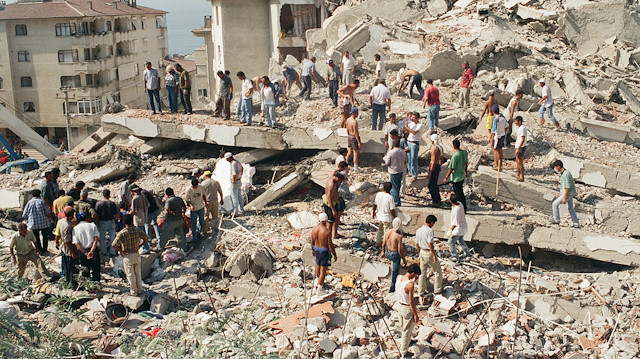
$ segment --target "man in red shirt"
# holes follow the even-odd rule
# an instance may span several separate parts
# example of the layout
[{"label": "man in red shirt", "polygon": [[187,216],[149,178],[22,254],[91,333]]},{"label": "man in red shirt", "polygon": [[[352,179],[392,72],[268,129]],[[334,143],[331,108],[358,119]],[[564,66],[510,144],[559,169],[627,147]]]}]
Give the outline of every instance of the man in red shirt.
[{"label": "man in red shirt", "polygon": [[423,108],[426,108],[426,105],[430,105],[429,106],[427,117],[427,124],[430,130],[435,130],[439,125],[439,114],[440,108],[439,91],[433,84],[433,80],[428,78],[427,83],[427,88],[424,95],[423,102]]},{"label": "man in red shirt", "polygon": [[459,98],[459,106],[467,108],[470,106],[470,94],[471,88],[474,78],[473,72],[469,66],[469,64],[466,60],[462,65],[463,69],[463,73],[461,79],[461,86]]}]

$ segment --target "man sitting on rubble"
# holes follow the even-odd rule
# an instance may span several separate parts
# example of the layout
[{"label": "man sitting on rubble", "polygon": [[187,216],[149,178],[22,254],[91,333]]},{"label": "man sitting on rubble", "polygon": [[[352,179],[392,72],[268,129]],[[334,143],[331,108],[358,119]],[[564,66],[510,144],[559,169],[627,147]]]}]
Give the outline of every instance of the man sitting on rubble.
[{"label": "man sitting on rubble", "polygon": [[325,188],[325,193],[322,197],[324,211],[327,215],[328,219],[328,227],[332,232],[333,238],[340,238],[344,236],[339,235],[337,230],[340,222],[340,217],[346,207],[344,201],[340,201],[338,193],[338,188],[344,180],[344,175],[340,172],[334,172],[333,176],[328,179]]},{"label": "man sitting on rubble", "polygon": [[392,228],[387,230],[382,245],[382,249],[380,257],[385,257],[392,262],[392,269],[390,293],[395,292],[396,284],[396,279],[399,274],[400,268],[401,259],[405,267],[407,264],[404,252],[403,241],[402,220],[397,217],[392,220]]},{"label": "man sitting on rubble", "polygon": [[415,325],[419,320],[414,294],[415,282],[422,273],[420,267],[416,264],[412,264],[407,269],[407,273],[397,279],[398,292],[397,297],[400,304],[399,310],[399,314],[401,321],[402,334],[400,344],[400,353],[401,357],[406,357],[411,341]]},{"label": "man sitting on rubble", "polygon": [[337,260],[337,256],[333,242],[331,238],[331,231],[327,228],[328,218],[327,213],[321,213],[318,217],[320,223],[312,229],[311,238],[312,253],[315,259],[316,266],[315,269],[315,273],[317,280],[317,287],[313,286],[317,296],[323,296],[327,294],[324,288],[324,282],[328,268],[331,264],[331,260]]}]

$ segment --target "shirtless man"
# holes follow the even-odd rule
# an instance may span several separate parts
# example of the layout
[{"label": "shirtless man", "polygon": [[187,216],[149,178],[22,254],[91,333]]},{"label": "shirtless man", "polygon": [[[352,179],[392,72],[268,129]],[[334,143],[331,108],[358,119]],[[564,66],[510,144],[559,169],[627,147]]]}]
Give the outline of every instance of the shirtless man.
[{"label": "shirtless man", "polygon": [[318,217],[320,223],[312,229],[311,238],[312,253],[316,261],[315,273],[317,280],[317,290],[316,294],[320,296],[326,294],[324,290],[324,282],[327,270],[333,257],[333,260],[337,260],[337,256],[333,242],[331,238],[331,232],[327,227],[328,217],[326,213],[321,213]]},{"label": "shirtless man", "polygon": [[494,114],[492,111],[492,106],[494,105],[498,105],[498,103],[495,99],[494,96],[494,92],[489,92],[489,96],[487,100],[485,102],[483,107],[483,111],[480,117],[479,121],[480,125],[485,114],[486,112],[487,116],[487,119],[486,128],[488,131],[489,136],[491,136],[491,132],[492,122]]},{"label": "shirtless man", "polygon": [[346,158],[347,163],[353,154],[353,161],[354,165],[353,170],[354,172],[358,170],[359,153],[362,146],[358,128],[357,115],[358,117],[358,109],[354,107],[350,110],[351,116],[347,120],[345,125],[347,130],[348,138],[348,152]]},{"label": "shirtless man", "polygon": [[355,92],[359,86],[359,80],[353,80],[353,83],[345,85],[336,92],[341,99],[340,104],[340,111],[342,118],[340,125],[340,129],[345,127],[347,118],[350,116],[352,107],[359,104],[355,96]]},{"label": "shirtless man", "polygon": [[413,96],[413,87],[415,86],[419,93],[421,98],[425,95],[421,85],[422,79],[422,75],[417,71],[412,69],[408,69],[401,75],[402,79],[400,86],[398,90],[398,96],[402,90],[403,91],[406,86],[410,84],[409,91],[409,97],[412,98]]},{"label": "shirtless man", "polygon": [[382,246],[382,250],[380,256],[381,258],[385,257],[392,262],[392,271],[390,293],[395,292],[396,279],[399,273],[400,267],[400,261],[402,260],[405,267],[407,265],[402,240],[403,236],[402,227],[402,220],[397,217],[392,220],[392,228],[386,231]]},{"label": "shirtless man", "polygon": [[512,127],[515,119],[514,115],[518,107],[519,103],[523,96],[523,90],[517,90],[514,97],[510,100],[505,112],[505,116],[508,121],[508,126],[506,135],[505,146],[509,146],[512,141],[513,143],[512,136]]},{"label": "shirtless man", "polygon": [[436,207],[440,207],[442,203],[441,202],[441,198],[438,187],[438,180],[441,168],[442,162],[442,150],[441,146],[439,142],[439,137],[436,133],[431,135],[432,146],[430,151],[431,159],[427,176],[428,182],[428,187],[432,200],[431,206]]},{"label": "shirtless man", "polygon": [[333,238],[341,238],[342,236],[338,234],[337,230],[340,222],[340,217],[345,208],[345,202],[340,200],[338,193],[338,189],[345,178],[341,172],[334,172],[333,176],[328,179],[325,188],[325,193],[322,198],[324,211],[327,216],[328,220],[326,224],[327,225],[327,229],[332,231]]}]

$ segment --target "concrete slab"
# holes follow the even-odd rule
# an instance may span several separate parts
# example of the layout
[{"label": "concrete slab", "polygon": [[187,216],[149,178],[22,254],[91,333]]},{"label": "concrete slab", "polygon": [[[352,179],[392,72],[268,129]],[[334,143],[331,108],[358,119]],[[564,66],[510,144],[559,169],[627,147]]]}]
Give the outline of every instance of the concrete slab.
[{"label": "concrete slab", "polygon": [[186,141],[174,139],[156,138],[150,139],[140,146],[140,154],[146,154],[153,155],[168,151],[177,148],[186,143]]},{"label": "concrete slab", "polygon": [[97,150],[103,146],[110,140],[114,138],[118,134],[114,133],[105,131],[102,127],[95,132],[89,136],[74,148],[71,152],[85,153],[89,153],[93,152]]},{"label": "concrete slab", "polygon": [[55,158],[61,154],[61,152],[47,141],[20,119],[17,117],[4,106],[0,106],[0,121],[3,121],[12,132],[19,136],[21,140],[32,146],[36,150],[50,160]]},{"label": "concrete slab", "polygon": [[2,188],[0,190],[0,209],[19,208],[21,207],[21,203],[20,199],[21,195],[20,191],[14,191]]},{"label": "concrete slab", "polygon": [[587,108],[591,108],[595,105],[589,96],[585,92],[581,81],[575,71],[569,69],[564,72],[563,76],[563,80],[565,85],[565,92],[568,97],[573,98],[580,102],[584,106]]},{"label": "concrete slab", "polygon": [[117,178],[123,176],[125,176],[135,171],[136,167],[131,164],[123,164],[116,165],[106,165],[88,172],[77,178],[77,180],[82,181],[86,183],[97,183],[109,181]]},{"label": "concrete slab", "polygon": [[631,144],[636,147],[640,148],[640,130],[629,126],[619,125],[597,120],[582,118],[574,124],[577,129],[586,133],[589,135],[601,140]]}]

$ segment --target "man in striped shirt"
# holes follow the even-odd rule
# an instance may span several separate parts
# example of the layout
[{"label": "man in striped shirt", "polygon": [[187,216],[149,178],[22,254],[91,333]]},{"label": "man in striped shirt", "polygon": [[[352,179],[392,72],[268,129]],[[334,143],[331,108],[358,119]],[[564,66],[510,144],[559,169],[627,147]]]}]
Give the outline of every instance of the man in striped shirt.
[{"label": "man in striped shirt", "polygon": [[51,223],[51,209],[41,197],[41,191],[35,188],[32,192],[33,198],[27,202],[23,211],[23,218],[27,222],[28,230],[33,232],[36,238],[36,247],[39,252],[43,254],[47,252],[49,234],[46,232],[49,230]]}]

